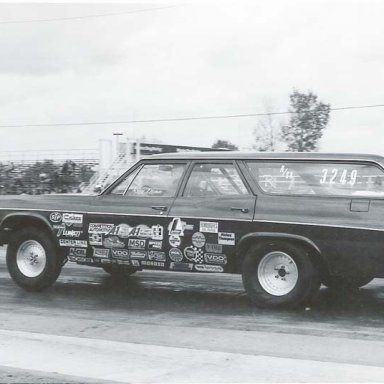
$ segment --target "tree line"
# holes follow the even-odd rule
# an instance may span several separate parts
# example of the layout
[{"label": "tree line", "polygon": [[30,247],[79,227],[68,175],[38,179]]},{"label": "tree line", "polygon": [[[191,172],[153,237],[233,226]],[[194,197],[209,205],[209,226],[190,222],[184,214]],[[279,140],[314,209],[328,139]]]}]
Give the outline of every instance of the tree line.
[{"label": "tree line", "polygon": [[[294,90],[289,97],[289,121],[285,122],[278,120],[268,106],[264,117],[259,120],[257,125],[253,132],[255,141],[252,147],[254,150],[262,152],[286,151],[299,152],[310,152],[319,150],[319,142],[329,121],[330,115],[330,105],[320,101],[317,95],[310,91],[306,92],[301,92]],[[220,139],[213,144],[211,148],[225,148],[231,150],[238,150],[238,147],[227,140]]]}]

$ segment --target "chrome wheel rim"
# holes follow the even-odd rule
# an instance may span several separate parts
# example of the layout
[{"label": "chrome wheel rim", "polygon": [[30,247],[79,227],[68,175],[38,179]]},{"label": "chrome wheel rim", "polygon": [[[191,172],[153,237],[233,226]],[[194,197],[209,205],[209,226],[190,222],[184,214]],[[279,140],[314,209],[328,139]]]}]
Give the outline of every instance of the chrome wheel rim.
[{"label": "chrome wheel rim", "polygon": [[19,270],[24,276],[32,278],[36,277],[42,273],[45,267],[46,263],[46,255],[44,247],[38,242],[34,240],[27,240],[20,245],[17,252],[16,258],[17,266]]},{"label": "chrome wheel rim", "polygon": [[282,296],[291,292],[294,288],[298,280],[298,269],[294,260],[286,253],[279,251],[275,251],[267,254],[260,261],[258,268],[258,280],[263,289],[268,293],[274,296]]}]

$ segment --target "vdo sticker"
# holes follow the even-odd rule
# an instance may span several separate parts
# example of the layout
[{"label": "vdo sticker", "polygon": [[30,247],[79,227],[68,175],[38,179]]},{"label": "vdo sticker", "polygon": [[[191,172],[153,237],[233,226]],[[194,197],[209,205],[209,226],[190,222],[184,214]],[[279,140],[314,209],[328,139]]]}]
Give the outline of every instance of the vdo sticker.
[{"label": "vdo sticker", "polygon": [[201,221],[200,224],[200,232],[211,233],[218,233],[218,223],[216,222],[209,222]]},{"label": "vdo sticker", "polygon": [[205,245],[206,241],[205,235],[200,232],[197,232],[192,235],[192,244],[196,247],[201,248]]},{"label": "vdo sticker", "polygon": [[227,256],[223,254],[216,254],[206,253],[204,256],[205,262],[209,264],[213,264],[226,265],[227,263]]},{"label": "vdo sticker", "polygon": [[124,249],[113,249],[112,248],[111,253],[112,258],[119,259],[124,259],[126,260],[130,258],[130,255],[128,250]]}]

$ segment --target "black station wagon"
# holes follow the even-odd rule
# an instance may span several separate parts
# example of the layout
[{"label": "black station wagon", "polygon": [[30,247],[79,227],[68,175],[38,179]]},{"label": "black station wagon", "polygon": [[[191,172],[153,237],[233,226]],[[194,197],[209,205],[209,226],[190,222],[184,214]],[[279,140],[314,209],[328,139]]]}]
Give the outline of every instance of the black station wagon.
[{"label": "black station wagon", "polygon": [[97,196],[72,195],[14,196],[0,199],[1,243],[7,245],[7,264],[10,274],[16,283],[27,290],[41,290],[55,283],[64,264],[68,261],[102,268],[112,275],[125,276],[144,269],[206,273],[241,273],[245,289],[255,304],[264,307],[293,307],[307,304],[318,291],[321,283],[333,289],[357,288],[366,284],[376,277],[384,277],[384,157],[367,155],[289,153],[277,154],[226,152],[156,155],[140,161]]}]

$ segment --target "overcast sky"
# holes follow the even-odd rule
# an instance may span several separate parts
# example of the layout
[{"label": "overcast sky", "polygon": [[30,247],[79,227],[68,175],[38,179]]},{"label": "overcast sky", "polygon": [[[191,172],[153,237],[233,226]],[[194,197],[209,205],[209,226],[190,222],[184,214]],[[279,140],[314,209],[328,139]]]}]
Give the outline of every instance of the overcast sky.
[{"label": "overcast sky", "polygon": [[[280,0],[244,1],[236,0],[223,2],[178,2],[144,1],[119,4],[102,3],[94,4],[0,4],[0,125],[133,120],[265,112],[266,103],[275,111],[288,110],[288,97],[294,88],[303,91],[311,90],[333,107],[384,104],[384,1],[362,0]],[[122,132],[131,137],[147,136],[169,144],[210,146],[217,138],[226,139],[242,147],[250,146],[253,140],[252,131],[257,125],[257,117],[221,120],[92,126],[29,128],[1,128],[0,150],[83,148],[97,147],[98,138],[111,138],[113,132]],[[321,151],[363,152],[384,154],[384,108],[331,111],[331,119],[321,144]],[[3,23],[13,21],[85,16],[164,7],[169,5],[181,5],[175,7],[122,15],[47,22],[21,23]]]}]

